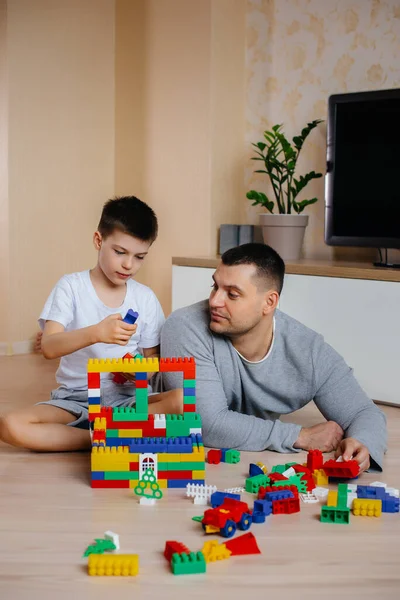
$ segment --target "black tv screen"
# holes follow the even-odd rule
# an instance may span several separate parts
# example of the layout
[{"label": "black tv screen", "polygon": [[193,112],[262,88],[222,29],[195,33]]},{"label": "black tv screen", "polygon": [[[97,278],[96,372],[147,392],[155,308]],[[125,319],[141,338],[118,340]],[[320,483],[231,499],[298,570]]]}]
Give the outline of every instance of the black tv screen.
[{"label": "black tv screen", "polygon": [[400,248],[400,89],[333,95],[329,98],[327,140],[327,169],[325,195],[325,240],[328,245],[339,246],[357,246],[387,248]]}]

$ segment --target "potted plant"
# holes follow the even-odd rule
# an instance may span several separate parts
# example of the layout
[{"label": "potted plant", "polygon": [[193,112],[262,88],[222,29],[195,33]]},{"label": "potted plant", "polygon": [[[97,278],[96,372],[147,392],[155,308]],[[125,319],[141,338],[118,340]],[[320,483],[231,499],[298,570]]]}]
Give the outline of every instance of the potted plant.
[{"label": "potted plant", "polygon": [[[253,201],[252,205],[260,205],[266,208],[270,214],[260,214],[260,223],[262,227],[264,242],[274,248],[284,260],[299,259],[305,228],[308,223],[308,216],[301,215],[306,206],[313,204],[319,199],[314,198],[297,201],[296,198],[311,180],[322,177],[322,173],[311,171],[305,175],[298,178],[294,176],[299,155],[305,141],[311,131],[322,121],[314,120],[303,128],[300,135],[293,137],[293,145],[288,141],[282,130],[283,126],[278,124],[273,126],[271,131],[264,131],[265,142],[254,143],[256,156],[251,160],[262,161],[265,168],[257,170],[254,173],[265,173],[269,178],[274,196],[274,200],[268,197],[265,193],[252,190],[247,193],[247,198]],[[274,214],[275,202],[280,214]]]}]

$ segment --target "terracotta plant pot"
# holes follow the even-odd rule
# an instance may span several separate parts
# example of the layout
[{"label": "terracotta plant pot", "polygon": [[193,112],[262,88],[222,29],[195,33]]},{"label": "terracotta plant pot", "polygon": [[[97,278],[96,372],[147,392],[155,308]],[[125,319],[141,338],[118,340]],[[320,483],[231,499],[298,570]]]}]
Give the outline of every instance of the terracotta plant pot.
[{"label": "terracotta plant pot", "polygon": [[264,243],[275,249],[284,261],[297,260],[300,258],[301,251],[304,237],[305,229],[308,224],[309,216],[305,215],[291,214],[260,214],[260,223],[262,230]]}]

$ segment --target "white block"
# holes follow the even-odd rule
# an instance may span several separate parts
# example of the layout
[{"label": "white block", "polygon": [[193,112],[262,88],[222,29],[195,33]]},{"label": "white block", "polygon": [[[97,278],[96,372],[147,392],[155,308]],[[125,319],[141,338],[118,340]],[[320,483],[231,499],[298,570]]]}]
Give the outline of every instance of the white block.
[{"label": "white block", "polygon": [[355,499],[357,499],[357,493],[355,492],[351,492],[347,494],[347,508],[352,508],[354,498]]},{"label": "white block", "polygon": [[327,488],[321,487],[317,487],[313,489],[313,494],[317,497],[321,499],[323,499],[327,498],[329,491],[329,489]]},{"label": "white block", "polygon": [[294,467],[290,467],[281,474],[287,478],[289,478],[296,475],[296,471],[292,468]]},{"label": "white block", "polygon": [[356,492],[357,490],[357,484],[348,484],[348,488],[347,486],[348,492]]},{"label": "white block", "polygon": [[202,429],[200,428],[190,428],[189,431],[190,434],[200,434],[202,433]]},{"label": "white block", "polygon": [[399,489],[388,487],[386,487],[386,492],[390,495],[398,498],[399,496]]},{"label": "white block", "polygon": [[305,494],[299,494],[302,501],[306,503],[318,503],[319,501],[319,497],[318,497],[312,493],[308,492]]},{"label": "white block", "polygon": [[116,547],[116,550],[119,551],[120,549],[119,535],[111,531],[106,531],[104,534],[105,539],[110,540],[113,542]]},{"label": "white block", "polygon": [[193,501],[195,505],[207,505],[208,501],[207,497],[205,496],[195,496]]},{"label": "white block", "polygon": [[160,428],[161,429],[165,429],[166,427],[166,418],[165,414],[155,414],[154,417],[154,428],[156,429]]},{"label": "white block", "polygon": [[369,485],[373,487],[382,487],[386,488],[387,486],[387,484],[379,481],[376,481],[369,484]]},{"label": "white block", "polygon": [[100,388],[96,389],[88,389],[88,398],[96,397],[100,397]]},{"label": "white block", "polygon": [[153,506],[156,504],[156,500],[155,498],[151,498],[145,497],[142,496],[140,499],[140,504],[142,505],[149,506]]}]

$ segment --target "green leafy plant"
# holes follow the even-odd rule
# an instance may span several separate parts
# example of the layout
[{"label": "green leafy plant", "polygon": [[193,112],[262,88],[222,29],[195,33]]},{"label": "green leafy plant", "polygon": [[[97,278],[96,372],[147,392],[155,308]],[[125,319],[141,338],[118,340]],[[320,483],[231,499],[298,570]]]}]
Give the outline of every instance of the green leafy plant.
[{"label": "green leafy plant", "polygon": [[[265,142],[259,142],[252,145],[256,148],[254,160],[264,162],[265,169],[256,170],[255,173],[266,173],[270,180],[278,209],[280,214],[291,214],[293,209],[299,215],[306,206],[316,203],[318,198],[305,199],[297,203],[296,198],[311,180],[322,177],[322,173],[310,172],[296,179],[294,175],[299,155],[305,141],[309,134],[323,120],[314,120],[301,130],[301,134],[293,137],[293,145],[288,141],[282,130],[283,124],[278,124],[273,126],[271,131],[264,131]],[[253,200],[252,205],[260,205],[266,208],[272,214],[275,202],[264,193],[251,190],[246,195],[249,200]]]}]

